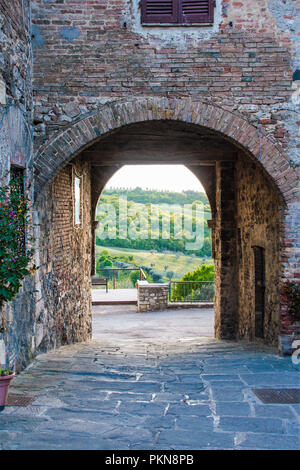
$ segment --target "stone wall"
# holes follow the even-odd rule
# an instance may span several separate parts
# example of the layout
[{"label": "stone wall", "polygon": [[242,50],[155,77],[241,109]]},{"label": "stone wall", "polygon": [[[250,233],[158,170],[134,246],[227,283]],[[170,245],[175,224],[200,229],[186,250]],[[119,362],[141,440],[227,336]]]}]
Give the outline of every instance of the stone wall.
[{"label": "stone wall", "polygon": [[296,159],[297,117],[297,87],[295,71],[299,65],[297,61],[296,0],[254,0],[250,1],[216,0],[214,25],[210,27],[157,27],[141,26],[138,0],[96,1],[85,4],[76,0],[62,0],[58,2],[42,0],[36,0],[32,2],[33,32],[33,42],[35,59],[34,84],[36,91],[35,105],[36,145],[41,144],[52,134],[86,113],[109,101],[130,96],[158,96],[173,97],[188,96],[209,101],[243,115],[273,136],[279,144],[289,149],[290,157]]},{"label": "stone wall", "polygon": [[168,308],[168,302],[169,284],[148,284],[147,281],[138,281],[138,312],[144,312],[157,311],[164,310]]},{"label": "stone wall", "polygon": [[279,196],[262,172],[258,171],[257,164],[250,162],[244,154],[240,152],[236,165],[236,193],[237,215],[237,268],[238,280],[237,284],[239,317],[238,322],[238,337],[247,339],[251,341],[256,340],[255,335],[255,288],[254,255],[253,246],[259,246],[265,250],[265,306],[264,341],[269,344],[278,345],[278,340],[280,319],[279,314],[279,304],[280,280],[282,273],[282,267],[280,255],[281,218],[280,211],[281,202]]},{"label": "stone wall", "polygon": [[[38,262],[40,267],[37,273],[36,322],[36,347],[39,352],[68,343],[87,340],[91,337],[91,199],[90,169],[88,164],[77,157],[59,173],[38,202],[37,210]],[[73,179],[74,172],[82,178],[82,223],[79,227],[74,225],[74,215],[73,198],[74,194]]]},{"label": "stone wall", "polygon": [[32,100],[32,53],[30,37],[30,20],[29,1],[13,0],[3,0],[0,5],[0,178],[6,175],[11,163],[23,167],[28,166],[31,156],[31,117],[33,105]]},{"label": "stone wall", "polygon": [[[91,112],[98,110],[103,104],[120,99],[133,99],[149,97],[174,99],[187,97],[217,106],[236,115],[241,115],[254,125],[260,138],[266,133],[286,153],[292,167],[299,165],[298,138],[299,73],[297,23],[297,0],[254,0],[250,1],[216,0],[214,26],[177,28],[141,26],[138,0],[119,0],[113,3],[107,0],[90,2],[88,6],[76,0],[62,0],[58,2],[42,0],[36,0],[32,2],[33,42],[35,61],[34,77],[35,97],[35,143],[37,148],[59,132],[72,126]],[[298,264],[296,234],[298,230],[300,205],[295,195],[290,193],[285,230],[294,245],[286,249],[285,276],[296,279],[300,276]],[[284,167],[282,167],[282,180],[286,179]]]},{"label": "stone wall", "polygon": [[[1,0],[0,5],[0,185],[8,182],[8,173],[12,165],[23,168],[28,183],[33,181],[33,175],[30,169],[32,162],[32,131],[31,127],[32,115],[32,51],[30,37],[30,19],[29,0]],[[0,363],[9,364],[18,370],[24,367],[32,358],[34,347],[34,336],[33,325],[34,321],[35,299],[34,295],[35,285],[33,278],[27,278],[24,282],[21,290],[15,299],[0,312],[0,325],[3,320],[9,330],[8,334],[0,336]],[[27,235],[31,235],[31,227]]]}]

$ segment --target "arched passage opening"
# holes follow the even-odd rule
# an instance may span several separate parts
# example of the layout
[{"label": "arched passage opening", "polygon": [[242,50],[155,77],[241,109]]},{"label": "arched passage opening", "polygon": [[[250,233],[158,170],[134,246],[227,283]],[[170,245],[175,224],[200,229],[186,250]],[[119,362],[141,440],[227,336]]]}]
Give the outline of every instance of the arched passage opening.
[{"label": "arched passage opening", "polygon": [[[60,326],[65,333],[53,333],[58,344],[86,338],[90,333],[89,298],[90,278],[93,262],[95,209],[103,187],[115,171],[123,164],[172,163],[185,164],[199,178],[207,193],[212,211],[211,225],[216,277],[216,294],[215,303],[216,313],[215,334],[217,338],[226,339],[246,338],[260,341],[255,332],[256,317],[260,314],[256,312],[255,285],[256,276],[254,247],[260,247],[265,252],[264,279],[263,341],[272,344],[277,344],[279,329],[279,281],[281,273],[280,246],[281,238],[280,227],[283,199],[273,177],[280,171],[275,168],[272,177],[266,170],[268,159],[264,164],[263,155],[270,155],[272,148],[269,142],[241,120],[233,119],[231,123],[226,112],[216,111],[213,120],[212,115],[196,117],[185,108],[177,110],[172,106],[154,111],[152,102],[151,113],[139,103],[132,123],[132,104],[110,109],[101,122],[101,133],[99,117],[90,117],[95,132],[104,135],[92,136],[87,122],[81,122],[80,134],[76,134],[79,124],[75,123],[69,132],[59,137],[41,153],[36,163],[37,172],[36,189],[38,196],[37,205],[46,230],[42,230],[40,241],[41,247],[47,246],[47,251],[44,255],[45,269],[39,275],[43,284],[42,289],[48,289],[46,312],[52,312],[53,323]],[[82,178],[82,219],[80,227],[73,227],[74,200],[72,193],[72,182],[76,174]],[[49,153],[53,155],[50,172],[52,176],[48,178],[44,159]],[[53,315],[53,292],[56,292],[56,305],[60,306]],[[77,301],[78,307],[74,316],[74,305]],[[62,202],[65,194],[69,202]],[[80,141],[74,149],[76,139]],[[284,180],[280,186],[284,190]],[[190,123],[198,120],[202,123]]]},{"label": "arched passage opening", "polygon": [[[200,342],[214,336],[214,266],[211,251],[211,232],[206,222],[211,220],[210,205],[202,185],[197,177],[184,165],[161,164],[154,165],[149,163],[141,165],[123,165],[109,180],[100,196],[95,216],[99,223],[95,235],[95,275],[92,280],[93,320],[93,338],[103,339],[102,332],[106,333],[109,327],[112,336],[117,332],[127,339],[141,334],[154,335],[155,340],[187,338],[197,336]],[[142,280],[141,287],[137,288],[138,280]],[[124,313],[128,319],[124,326]],[[135,315],[147,311],[147,315]],[[152,315],[148,312],[160,312]],[[114,339],[118,345],[118,336]]]},{"label": "arched passage opening", "polygon": [[[128,294],[131,300],[136,299],[136,280],[144,277],[153,282],[170,282],[170,302],[178,302],[190,299],[190,303],[198,301],[213,302],[213,263],[211,249],[211,234],[208,225],[211,219],[210,205],[204,189],[199,180],[185,165],[123,165],[110,179],[102,192],[97,207],[96,218],[100,221],[96,232],[96,274],[102,278],[109,276],[109,286],[115,289],[132,288],[132,292],[119,292],[121,299]],[[103,292],[97,292],[98,301],[108,302],[110,298],[117,301],[117,291],[108,296]],[[200,284],[183,284],[179,293],[178,283],[190,280]],[[125,271],[125,268],[130,269],[140,268],[140,272]]]}]

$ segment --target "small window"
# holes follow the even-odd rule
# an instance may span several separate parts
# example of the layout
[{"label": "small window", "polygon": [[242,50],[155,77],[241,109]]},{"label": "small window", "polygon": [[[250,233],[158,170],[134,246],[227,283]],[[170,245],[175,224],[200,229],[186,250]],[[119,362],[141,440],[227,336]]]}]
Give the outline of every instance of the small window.
[{"label": "small window", "polygon": [[153,24],[182,25],[186,25],[209,24],[213,23],[214,15],[215,0],[141,0],[142,24],[152,25]]},{"label": "small window", "polygon": [[[25,193],[24,182],[24,169],[16,166],[11,166],[10,171],[10,181],[13,185],[14,190],[23,198]],[[18,242],[18,251],[17,255],[21,256],[25,254],[26,250],[26,238],[25,219],[24,223],[20,226],[18,231],[15,235]]]},{"label": "small window", "polygon": [[73,195],[74,203],[74,225],[78,227],[81,226],[82,220],[82,177],[75,174],[74,173],[73,180],[73,191],[74,197]]}]

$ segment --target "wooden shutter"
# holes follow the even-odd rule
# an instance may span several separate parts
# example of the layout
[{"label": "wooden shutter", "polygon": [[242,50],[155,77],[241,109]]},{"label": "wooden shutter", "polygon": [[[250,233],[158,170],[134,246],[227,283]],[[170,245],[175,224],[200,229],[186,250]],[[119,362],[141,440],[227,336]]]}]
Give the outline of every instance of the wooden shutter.
[{"label": "wooden shutter", "polygon": [[165,23],[169,24],[178,22],[178,0],[141,0],[142,19],[142,23],[149,23],[153,24],[158,23]]},{"label": "wooden shutter", "polygon": [[215,0],[179,0],[180,6],[179,4],[179,9],[181,16],[181,20],[180,18],[178,22],[187,24],[194,23],[212,23],[213,21],[214,12]]}]

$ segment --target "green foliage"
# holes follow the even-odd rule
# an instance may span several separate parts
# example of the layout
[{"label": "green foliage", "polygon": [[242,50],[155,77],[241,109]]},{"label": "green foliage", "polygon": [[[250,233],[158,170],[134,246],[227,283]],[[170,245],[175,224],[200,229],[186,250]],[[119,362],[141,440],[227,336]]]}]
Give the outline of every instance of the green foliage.
[{"label": "green foliage", "polygon": [[204,264],[195,269],[193,272],[189,272],[182,277],[182,281],[214,281],[214,265],[212,264],[208,265]]},{"label": "green foliage", "polygon": [[107,259],[103,262],[103,266],[101,267],[106,267],[108,268],[113,267],[113,262],[111,260]]},{"label": "green foliage", "polygon": [[[111,269],[116,268],[126,269],[131,268],[139,267],[136,262],[135,258],[132,254],[127,255],[123,253],[114,256],[107,250],[102,250],[99,255],[96,265],[97,275],[109,279],[108,287],[111,287],[111,281],[113,277],[113,271],[105,271],[105,268]],[[128,288],[133,285],[135,287],[137,279],[141,278],[140,277],[140,271],[115,271],[116,284],[118,288]]]},{"label": "green foliage", "polygon": [[148,204],[146,203],[159,204],[181,204],[179,205],[187,204],[191,204],[196,201],[200,201],[205,205],[209,204],[206,194],[203,192],[189,191],[177,192],[153,190],[145,190],[137,187],[133,189],[124,188],[120,188],[106,189],[102,192],[101,199],[106,197],[110,198],[111,197],[116,199],[120,196],[126,196],[128,200],[137,203]]},{"label": "green foliage", "polygon": [[296,320],[300,320],[300,285],[294,282],[287,281],[282,285],[281,290],[282,294],[286,299],[288,303],[288,313]]},{"label": "green foliage", "polygon": [[14,374],[12,373],[14,372],[9,369],[4,369],[0,368],[0,376],[8,376],[12,374]]},{"label": "green foliage", "polygon": [[[146,190],[137,188],[133,189],[116,189],[104,190],[101,197],[100,203],[110,204],[114,206],[115,210],[116,220],[119,220],[119,196],[126,196],[129,209],[135,204],[141,204],[141,210],[138,217],[128,215],[128,225],[137,223],[139,235],[137,239],[119,237],[118,225],[115,232],[115,220],[106,221],[107,224],[104,231],[104,238],[97,235],[96,242],[99,246],[130,248],[138,250],[154,250],[158,252],[170,251],[188,254],[192,252],[186,249],[186,241],[191,241],[192,234],[188,232],[188,225],[195,231],[196,220],[192,211],[186,211],[185,220],[190,223],[185,225],[185,232],[183,238],[177,238],[175,231],[176,225],[174,219],[174,214],[170,214],[170,236],[163,239],[162,226],[162,218],[168,221],[168,210],[162,208],[162,204],[179,204],[182,208],[184,204],[190,204],[195,205],[197,203],[204,205],[204,240],[202,248],[194,251],[194,255],[211,258],[211,232],[207,225],[207,220],[211,218],[210,206],[205,193],[191,191],[187,191],[180,193],[164,191]],[[150,229],[149,219],[152,209],[158,208],[158,204],[162,212],[159,217],[159,223],[161,227],[160,233],[151,234]],[[150,236],[155,235],[156,239]]]},{"label": "green foliage", "polygon": [[161,273],[152,269],[148,272],[148,273],[150,277],[154,283],[162,283],[163,281]]},{"label": "green foliage", "polygon": [[[24,193],[22,186],[23,182],[17,178],[12,180],[9,184],[0,188],[0,309],[6,302],[11,301],[18,292],[21,286],[21,282],[26,276],[34,273],[37,268],[33,262],[34,249],[30,248],[28,250],[25,246],[25,231],[28,225],[28,215],[30,204],[27,192]],[[26,243],[35,241],[31,238],[28,238]]]},{"label": "green foliage", "polygon": [[170,282],[174,276],[174,272],[172,271],[167,271],[166,274],[166,276],[169,280]]},{"label": "green foliage", "polygon": [[130,275],[130,279],[131,281],[133,286],[136,287],[136,284],[137,282],[140,278],[140,272],[138,271],[132,271]]},{"label": "green foliage", "polygon": [[171,293],[171,301],[179,302],[200,301],[213,301],[214,297],[214,264],[208,265],[203,264],[202,266],[198,266],[195,270],[184,275],[181,279],[182,283],[177,283],[173,286]]},{"label": "green foliage", "polygon": [[[102,252],[106,251],[110,256],[113,261],[114,267],[124,268],[127,267],[141,267],[143,270],[149,277],[148,282],[154,282],[147,272],[153,270],[157,271],[161,276],[163,282],[168,282],[166,275],[166,271],[173,271],[174,273],[172,280],[180,280],[188,271],[192,271],[202,264],[210,264],[212,260],[193,256],[188,256],[184,254],[173,253],[169,251],[160,253],[142,250],[131,250],[120,248],[108,248],[96,247],[97,259],[102,256]],[[105,277],[105,272],[103,272],[99,277]],[[121,288],[121,285],[118,279],[117,286]],[[130,278],[127,286],[131,286]],[[153,263],[155,267],[150,267],[151,263]],[[168,266],[167,270],[164,266]],[[129,258],[132,257],[133,261]]]}]

